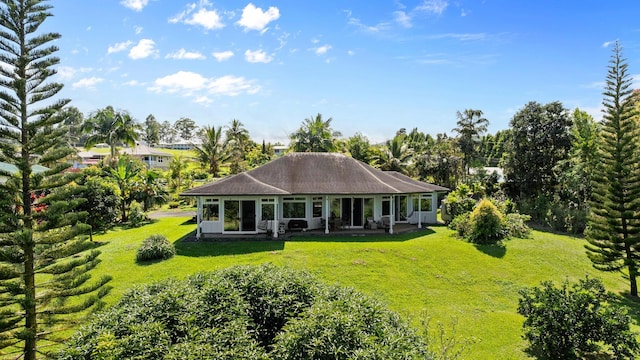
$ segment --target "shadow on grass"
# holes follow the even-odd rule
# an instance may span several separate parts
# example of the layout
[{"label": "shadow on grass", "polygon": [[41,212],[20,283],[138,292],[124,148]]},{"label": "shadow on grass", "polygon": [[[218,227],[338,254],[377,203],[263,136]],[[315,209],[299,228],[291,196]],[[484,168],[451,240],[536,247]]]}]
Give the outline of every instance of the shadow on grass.
[{"label": "shadow on grass", "polygon": [[474,244],[477,250],[495,258],[502,258],[505,256],[506,252],[506,246],[503,244],[488,245],[484,245]]},{"label": "shadow on grass", "polygon": [[636,325],[640,325],[640,300],[636,297],[632,297],[628,291],[625,292],[614,298],[614,302],[618,305],[623,307],[627,309],[628,313],[632,320]]},{"label": "shadow on grass", "polygon": [[284,240],[249,240],[245,239],[218,241],[187,241],[183,238],[175,243],[177,255],[191,257],[204,257],[234,255],[240,255],[263,252],[280,251],[284,249]]},{"label": "shadow on grass", "polygon": [[285,242],[314,242],[335,243],[358,242],[362,243],[373,242],[401,242],[436,233],[429,228],[409,233],[389,235],[390,234],[372,235],[347,235],[343,234],[337,235],[311,234],[288,236],[275,239],[273,238],[267,238],[263,235],[255,238],[221,238],[205,239],[201,241],[195,241],[195,232],[189,233],[174,243],[178,255],[192,257],[237,255],[284,250]]},{"label": "shadow on grass", "polygon": [[364,234],[355,232],[353,233],[326,234],[318,233],[304,233],[287,235],[287,241],[294,242],[334,242],[338,243],[353,242],[359,242],[363,243],[372,242],[402,242],[410,240],[435,233],[435,231],[429,228],[398,234],[379,233],[381,234]]}]

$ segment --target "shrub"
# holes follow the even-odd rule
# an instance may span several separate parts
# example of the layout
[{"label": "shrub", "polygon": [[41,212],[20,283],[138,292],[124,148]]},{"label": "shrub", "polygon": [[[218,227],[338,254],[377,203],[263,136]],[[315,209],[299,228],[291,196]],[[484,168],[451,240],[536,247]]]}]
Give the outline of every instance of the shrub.
[{"label": "shrub", "polygon": [[482,199],[472,212],[470,216],[470,231],[468,235],[469,241],[479,244],[495,244],[505,237],[505,233],[503,230],[503,218],[504,216],[492,202],[488,199]]},{"label": "shrub", "polygon": [[140,203],[134,200],[130,205],[129,210],[128,221],[129,219],[129,225],[133,227],[137,227],[141,226],[145,222],[149,220],[149,219],[145,213]]},{"label": "shrub", "polygon": [[453,220],[459,215],[466,213],[471,212],[476,204],[476,199],[473,198],[474,194],[470,187],[465,184],[460,184],[456,189],[449,193],[444,200],[445,211]]},{"label": "shrub", "polygon": [[156,234],[157,235],[152,235],[143,241],[141,246],[138,249],[136,255],[136,261],[140,262],[144,261],[169,259],[177,253],[174,245],[168,241],[164,235]]},{"label": "shrub", "polygon": [[[600,280],[588,277],[571,286],[566,280],[559,289],[550,282],[543,282],[540,287],[520,290],[518,312],[526,318],[523,324],[524,338],[530,342],[529,351],[536,356],[546,359],[575,359],[588,352],[599,351],[611,351],[616,359],[631,358],[638,353],[640,347],[629,326],[630,320],[623,308],[613,303],[613,295],[606,293]],[[607,347],[601,348],[601,343]]]},{"label": "shrub", "polygon": [[432,359],[422,338],[395,314],[378,302],[352,290],[324,286],[309,274],[271,265],[256,266],[239,266],[214,272],[196,274],[185,280],[168,280],[143,287],[137,287],[126,293],[118,303],[99,314],[65,343],[59,355],[59,359],[121,358],[150,359],[289,359],[312,358],[341,359]]},{"label": "shrub", "polygon": [[177,201],[171,201],[169,204],[169,208],[171,209],[175,209],[179,207],[180,205],[181,204]]},{"label": "shrub", "polygon": [[454,218],[453,221],[449,224],[449,228],[456,230],[457,234],[461,237],[466,239],[469,235],[471,231],[470,213],[467,212],[459,215]]},{"label": "shrub", "polygon": [[528,238],[531,229],[525,224],[532,218],[528,215],[516,213],[510,213],[505,215],[503,224],[505,233],[505,237]]}]

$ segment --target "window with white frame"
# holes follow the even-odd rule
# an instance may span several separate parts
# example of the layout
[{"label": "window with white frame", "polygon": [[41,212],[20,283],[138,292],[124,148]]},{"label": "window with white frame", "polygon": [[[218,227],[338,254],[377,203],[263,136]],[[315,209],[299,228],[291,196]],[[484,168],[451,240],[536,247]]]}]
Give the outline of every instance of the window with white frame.
[{"label": "window with white frame", "polygon": [[385,216],[390,215],[390,197],[388,196],[384,196],[382,199],[382,215]]},{"label": "window with white frame", "polygon": [[313,217],[315,218],[319,218],[323,216],[323,208],[322,203],[323,198],[321,197],[313,197]]},{"label": "window with white frame", "polygon": [[431,197],[429,194],[428,197],[423,197],[420,199],[421,207],[419,208],[418,206],[419,202],[419,198],[414,198],[414,205],[413,207],[414,211],[418,211],[419,209],[422,211],[432,211],[431,201]]},{"label": "window with white frame", "polygon": [[274,220],[275,218],[275,199],[261,199],[261,216],[262,220]]},{"label": "window with white frame", "polygon": [[219,221],[219,199],[204,199],[203,206],[203,214],[202,221]]},{"label": "window with white frame", "polygon": [[283,218],[298,218],[302,219],[306,218],[306,199],[303,197],[284,197],[283,200]]}]

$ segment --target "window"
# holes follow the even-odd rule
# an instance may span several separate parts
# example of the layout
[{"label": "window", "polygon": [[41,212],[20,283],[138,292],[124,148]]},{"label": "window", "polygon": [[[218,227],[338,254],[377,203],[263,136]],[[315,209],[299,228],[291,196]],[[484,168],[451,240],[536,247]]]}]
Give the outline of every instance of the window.
[{"label": "window", "polygon": [[306,218],[306,199],[302,197],[298,198],[288,197],[283,199],[283,218],[299,218],[303,219]]},{"label": "window", "polygon": [[374,210],[374,199],[372,198],[365,198],[364,201],[364,219],[373,218]]},{"label": "window", "polygon": [[342,211],[341,203],[341,199],[339,198],[337,199],[332,199],[331,204],[331,218],[340,218],[341,216],[341,209]]},{"label": "window", "polygon": [[[431,197],[425,197],[421,198],[421,206],[420,210],[423,211],[432,211],[431,202]],[[414,208],[413,206],[414,211],[418,211],[419,210],[418,205],[418,198],[414,198]]]},{"label": "window", "polygon": [[225,200],[224,203],[224,231],[238,231],[240,228],[240,201]]},{"label": "window", "polygon": [[204,199],[203,204],[203,214],[202,221],[219,221],[219,199],[215,198],[207,198],[209,199]]},{"label": "window", "polygon": [[275,200],[273,199],[262,199],[261,202],[262,203],[261,208],[261,216],[262,220],[274,220],[275,218]]},{"label": "window", "polygon": [[322,217],[323,211],[322,213],[323,208],[322,203],[322,197],[314,197],[313,200],[313,217],[316,218]]},{"label": "window", "polygon": [[382,214],[383,216],[390,215],[390,200],[388,196],[384,196],[382,202]]},{"label": "window", "polygon": [[203,221],[219,221],[219,205],[220,204],[217,203],[213,204],[207,204],[203,205]]}]

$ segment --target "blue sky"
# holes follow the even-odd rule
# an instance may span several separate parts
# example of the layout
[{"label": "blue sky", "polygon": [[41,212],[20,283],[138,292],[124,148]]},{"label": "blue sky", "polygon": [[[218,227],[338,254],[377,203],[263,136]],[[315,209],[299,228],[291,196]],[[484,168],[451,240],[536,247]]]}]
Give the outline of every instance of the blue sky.
[{"label": "blue sky", "polygon": [[287,142],[287,134],[294,132],[305,119],[321,113],[324,119],[333,118],[332,127],[348,137],[359,131],[376,143],[391,137],[400,128],[416,128],[430,134],[450,132],[456,123],[456,111],[470,108],[483,110],[490,123],[489,132],[506,129],[512,116],[529,101],[548,102],[558,100],[571,109],[579,106],[599,119],[604,81],[613,42],[619,39],[633,75],[640,74],[640,2],[633,0],[608,1],[420,0],[270,1],[92,0],[50,0],[54,16],[45,21],[44,30],[61,33],[58,56],[61,60],[56,80],[66,85],[61,94],[86,114],[109,105],[128,112],[141,122],[151,113],[160,121],[190,117],[199,125],[225,126],[234,118],[243,122],[254,140]]}]

